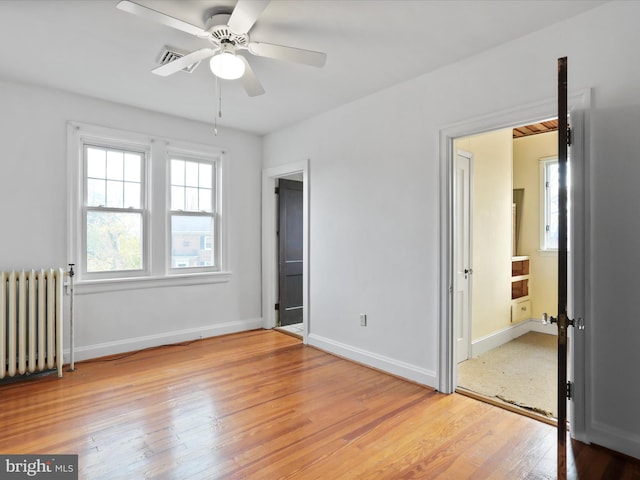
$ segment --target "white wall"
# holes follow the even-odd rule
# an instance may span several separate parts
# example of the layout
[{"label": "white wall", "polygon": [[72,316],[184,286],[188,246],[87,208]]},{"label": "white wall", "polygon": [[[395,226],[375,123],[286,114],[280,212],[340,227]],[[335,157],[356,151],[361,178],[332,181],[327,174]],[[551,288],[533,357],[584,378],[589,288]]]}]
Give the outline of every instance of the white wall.
[{"label": "white wall", "polygon": [[261,139],[253,135],[221,129],[217,138],[208,125],[49,89],[0,81],[0,133],[2,147],[0,161],[0,222],[2,233],[0,248],[0,269],[25,269],[55,266],[65,267],[67,263],[67,160],[66,127],[69,120],[221,147],[229,151],[231,182],[229,220],[229,265],[232,275],[228,283],[175,287],[152,288],[130,291],[84,294],[79,286],[76,298],[76,330],[77,360],[144,347],[261,326],[260,283],[260,217]]},{"label": "white wall", "polygon": [[540,252],[541,202],[545,201],[541,197],[541,180],[539,160],[543,158],[557,157],[558,148],[557,131],[543,134],[535,135],[514,139],[513,144],[514,167],[513,188],[524,188],[524,198],[522,211],[519,254],[529,256],[531,277],[530,282],[531,310],[532,318],[541,319],[544,312],[554,311],[557,307],[557,298],[558,259],[556,253]]},{"label": "white wall", "polygon": [[[640,362],[640,323],[635,316],[635,298],[640,286],[636,265],[640,264],[640,220],[636,212],[640,201],[640,134],[640,62],[636,62],[640,2],[610,2],[580,16],[433,73],[417,78],[268,136],[264,140],[264,163],[266,167],[310,158],[310,329],[309,342],[437,386],[439,263],[439,132],[444,127],[556,97],[556,58],[568,55],[570,90],[593,88],[593,105],[589,119],[591,213],[588,232],[591,313],[587,316],[588,436],[596,442],[640,458],[640,384],[635,373]],[[368,327],[359,326],[358,313],[368,313]]]}]

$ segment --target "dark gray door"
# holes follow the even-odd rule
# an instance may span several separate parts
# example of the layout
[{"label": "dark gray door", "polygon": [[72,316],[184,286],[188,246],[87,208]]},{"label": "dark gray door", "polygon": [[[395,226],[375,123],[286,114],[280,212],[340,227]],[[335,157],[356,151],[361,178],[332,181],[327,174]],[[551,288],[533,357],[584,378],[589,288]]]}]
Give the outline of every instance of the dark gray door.
[{"label": "dark gray door", "polygon": [[558,59],[558,143],[559,197],[559,216],[558,227],[559,231],[558,248],[558,314],[557,319],[558,333],[558,439],[557,476],[559,480],[566,479],[567,396],[567,329],[570,324],[567,314],[568,292],[568,271],[567,267],[568,243],[568,191],[567,173],[569,137],[567,87],[567,57]]},{"label": "dark gray door", "polygon": [[557,317],[553,317],[543,314],[545,323],[556,323],[558,328],[558,338],[557,407],[558,413],[557,422],[557,480],[566,480],[567,476],[566,448],[567,426],[567,401],[570,397],[570,387],[567,381],[568,327],[573,326],[583,328],[582,322],[569,319],[567,314],[568,294],[568,231],[569,227],[568,206],[568,148],[571,143],[571,132],[568,122],[568,99],[567,86],[568,70],[567,57],[558,58],[558,285],[558,310]]},{"label": "dark gray door", "polygon": [[303,303],[302,287],[303,273],[303,182],[290,180],[280,179],[279,184],[278,207],[279,215],[278,223],[279,281],[279,327],[298,323],[302,323]]}]

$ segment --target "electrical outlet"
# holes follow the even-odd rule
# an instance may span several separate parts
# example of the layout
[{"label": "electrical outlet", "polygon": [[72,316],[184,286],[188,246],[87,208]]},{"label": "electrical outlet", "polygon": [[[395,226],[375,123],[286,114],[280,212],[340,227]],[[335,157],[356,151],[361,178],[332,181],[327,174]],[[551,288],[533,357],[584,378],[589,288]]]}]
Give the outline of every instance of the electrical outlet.
[{"label": "electrical outlet", "polygon": [[365,314],[360,314],[360,325],[363,326],[367,326],[367,315]]}]

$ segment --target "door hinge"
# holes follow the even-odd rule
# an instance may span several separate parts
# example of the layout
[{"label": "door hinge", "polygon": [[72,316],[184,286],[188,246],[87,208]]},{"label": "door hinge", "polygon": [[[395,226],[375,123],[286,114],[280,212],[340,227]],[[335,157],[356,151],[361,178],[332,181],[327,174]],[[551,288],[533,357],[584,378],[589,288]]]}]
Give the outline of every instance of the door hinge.
[{"label": "door hinge", "polygon": [[571,381],[568,381],[566,387],[566,398],[569,400],[573,399],[572,398],[573,390],[573,386]]},{"label": "door hinge", "polygon": [[275,194],[279,194],[279,187],[275,187]]},{"label": "door hinge", "polygon": [[277,302],[274,306],[274,309],[278,311],[280,308],[279,302],[278,304]]},{"label": "door hinge", "polygon": [[567,144],[568,146],[572,146],[573,141],[572,134],[573,133],[571,128],[569,127],[567,127]]}]

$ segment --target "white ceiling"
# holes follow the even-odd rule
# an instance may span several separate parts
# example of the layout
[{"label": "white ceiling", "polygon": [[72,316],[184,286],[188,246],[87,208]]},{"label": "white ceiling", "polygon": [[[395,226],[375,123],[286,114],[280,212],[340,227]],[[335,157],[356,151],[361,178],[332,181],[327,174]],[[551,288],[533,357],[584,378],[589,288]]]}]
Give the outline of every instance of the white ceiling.
[{"label": "white ceiling", "polygon": [[[264,134],[491,48],[603,4],[605,0],[448,0],[272,0],[250,32],[252,40],[327,52],[327,63],[322,69],[255,57],[248,58],[266,91],[265,95],[249,98],[237,80],[222,83],[222,115],[217,124]],[[206,41],[116,9],[117,0],[0,0],[0,78],[49,86],[143,108],[212,123],[215,113],[215,81],[205,61],[193,74],[179,72],[169,77],[160,77],[150,73],[164,44],[189,52],[207,45]],[[135,0],[139,3],[203,28],[205,12],[219,5],[234,6],[235,0]]]}]

